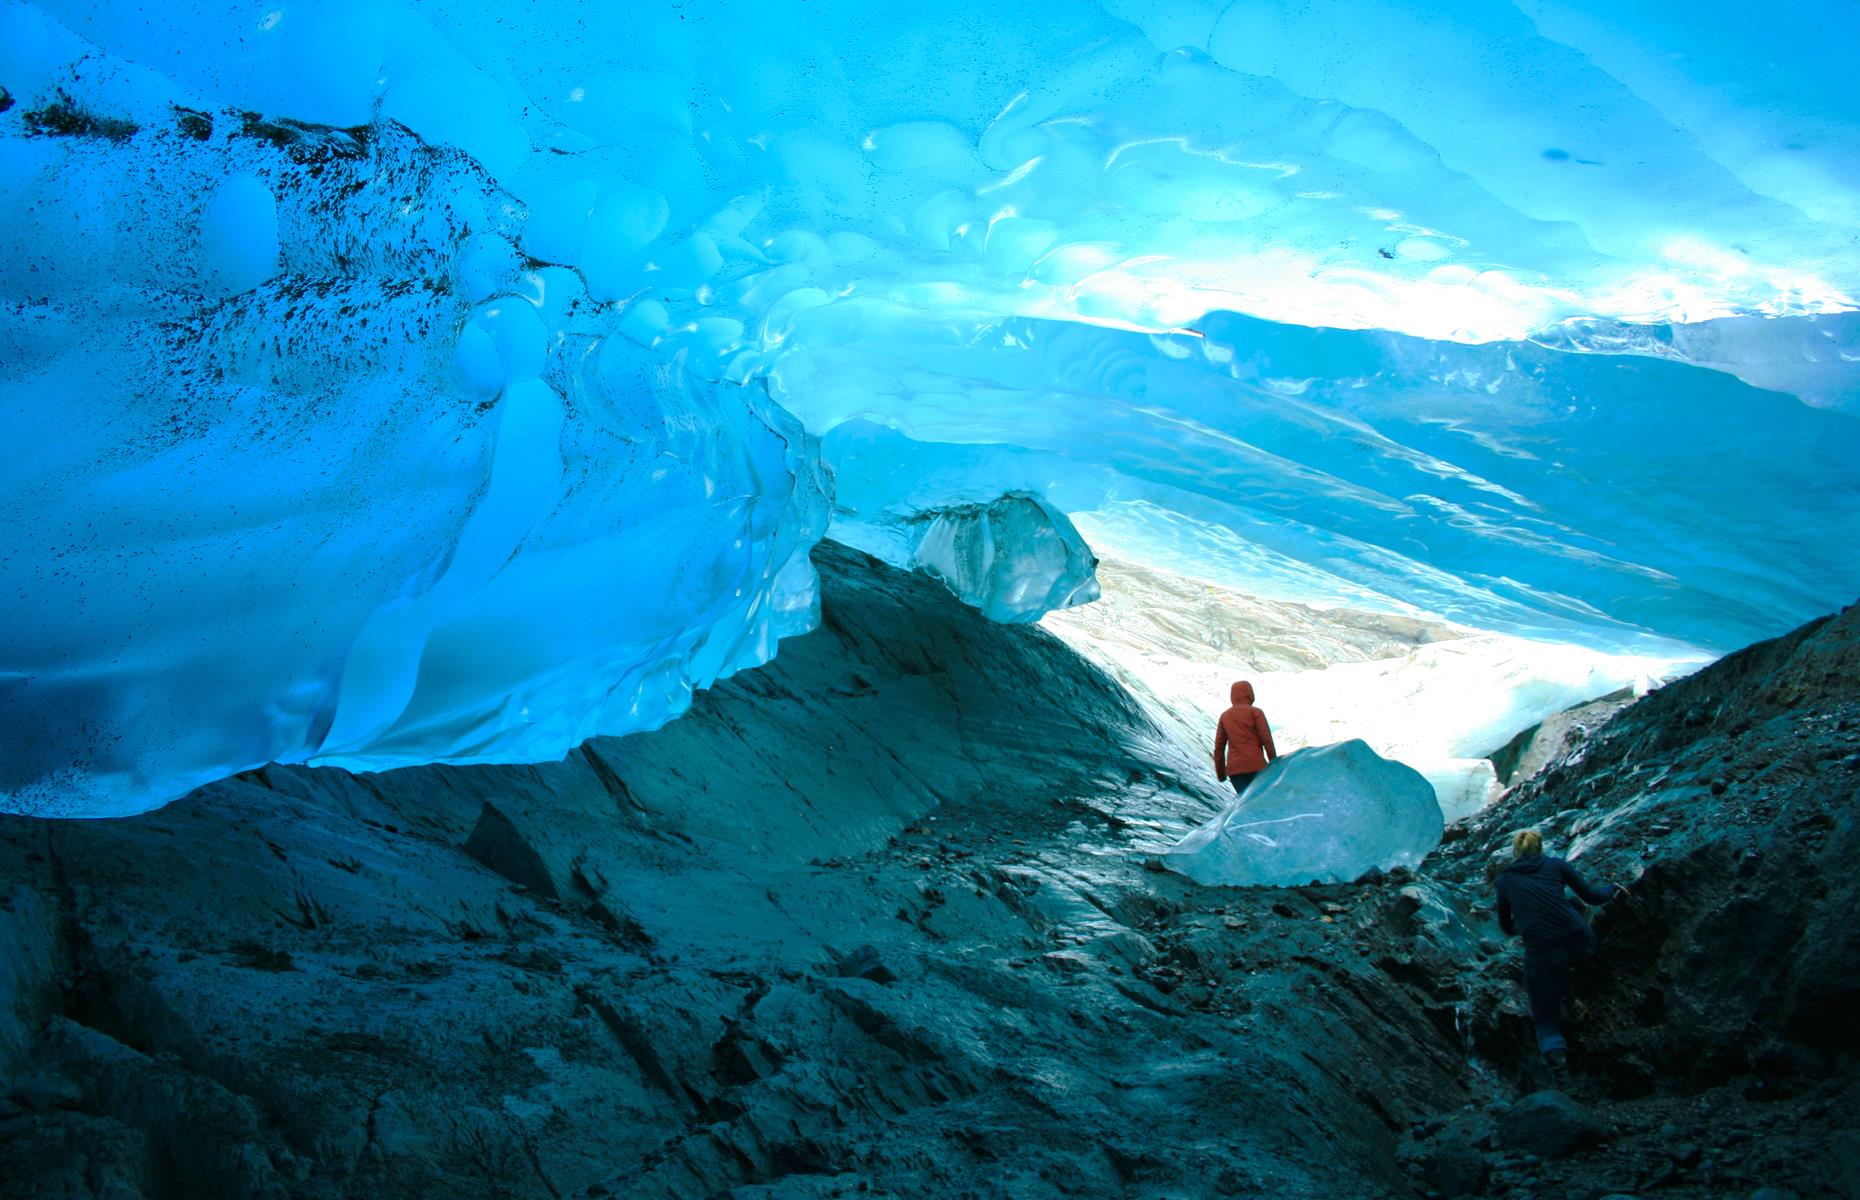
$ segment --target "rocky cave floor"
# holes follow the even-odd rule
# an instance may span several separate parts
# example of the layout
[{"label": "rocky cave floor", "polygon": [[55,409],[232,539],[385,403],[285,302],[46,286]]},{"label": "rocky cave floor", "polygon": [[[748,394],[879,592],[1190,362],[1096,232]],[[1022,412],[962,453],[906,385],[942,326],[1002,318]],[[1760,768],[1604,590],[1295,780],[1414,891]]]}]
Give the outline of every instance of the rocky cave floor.
[{"label": "rocky cave floor", "polygon": [[[1735,655],[1630,707],[1450,837],[1422,868],[1334,886],[1205,889],[1154,868],[1154,853],[1218,810],[1212,782],[1095,670],[1038,630],[990,626],[925,583],[827,546],[824,629],[699,698],[691,715],[656,733],[592,743],[559,766],[422,768],[374,776],[282,766],[244,775],[140,818],[80,823],[0,818],[0,1193],[10,1197],[1121,1197],[1489,1195],[1574,1200],[1608,1197],[1860,1196],[1860,886],[1860,608]],[[1602,952],[1579,976],[1568,1096],[1548,1097],[1523,1008],[1519,954],[1494,928],[1488,878],[1509,831],[1528,823],[1602,879],[1635,880],[1633,898],[1598,915]]]}]

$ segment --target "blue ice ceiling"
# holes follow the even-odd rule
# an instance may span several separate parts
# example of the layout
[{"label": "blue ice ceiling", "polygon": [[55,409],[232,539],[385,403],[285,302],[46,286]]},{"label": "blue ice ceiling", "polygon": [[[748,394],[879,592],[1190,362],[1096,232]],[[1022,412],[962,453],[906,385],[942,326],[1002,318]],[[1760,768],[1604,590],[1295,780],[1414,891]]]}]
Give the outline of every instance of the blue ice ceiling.
[{"label": "blue ice ceiling", "polygon": [[1090,547],[1288,598],[1394,607],[1592,645],[1733,647],[1860,594],[1860,120],[1846,62],[1860,17],[1851,4],[1182,2],[1174,3],[451,3],[0,3],[0,522],[0,809],[81,814],[133,812],[271,759],[352,765],[548,759],[592,734],[650,728],[816,619],[809,547],[825,532],[936,574],[995,618],[1020,621],[1092,595]]}]

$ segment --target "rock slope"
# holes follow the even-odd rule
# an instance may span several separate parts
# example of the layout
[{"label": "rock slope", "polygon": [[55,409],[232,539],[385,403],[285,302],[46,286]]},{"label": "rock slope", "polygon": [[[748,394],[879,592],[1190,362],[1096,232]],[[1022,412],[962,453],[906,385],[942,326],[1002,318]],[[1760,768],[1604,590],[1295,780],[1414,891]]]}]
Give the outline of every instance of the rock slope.
[{"label": "rock slope", "polygon": [[[1549,766],[1468,825],[1426,867],[1489,937],[1484,900],[1510,830],[1534,826],[1592,876],[1631,884],[1632,896],[1596,914],[1601,953],[1576,975],[1572,1091],[1614,1125],[1608,1144],[1549,1169],[1510,1155],[1483,1186],[1494,1194],[1581,1195],[1591,1191],[1703,1197],[1745,1196],[1765,1186],[1802,1196],[1860,1196],[1860,1023],[1860,826],[1860,612],[1860,606],[1732,655],[1623,709],[1591,733],[1580,719]],[[1529,1088],[1535,1056],[1528,1024],[1517,1012],[1518,961],[1507,953],[1491,971],[1463,978],[1469,1037],[1479,1056],[1509,1080]],[[1434,1138],[1480,1138],[1484,1114],[1458,1113]]]},{"label": "rock slope", "polygon": [[[591,743],[553,767],[420,768],[378,775],[272,768],[210,787],[159,812],[120,821],[0,823],[0,1174],[9,1197],[1004,1197],[1376,1197],[1451,1192],[1575,1200],[1618,1192],[1705,1198],[1771,1185],[1808,1195],[1852,1195],[1854,953],[1856,613],[1730,658],[1625,710],[1411,872],[1305,888],[1205,888],[1152,869],[1154,855],[1218,809],[1196,749],[1181,750],[1108,679],[1038,629],[993,626],[935,586],[839,548],[822,547],[826,623],[768,665],[706,692],[690,716],[653,734]],[[1645,872],[1633,906],[1602,916],[1604,955],[1576,988],[1588,1004],[1567,1096],[1542,1098],[1520,1001],[1517,962],[1485,910],[1492,848],[1527,821],[1607,878]],[[1557,1157],[1528,1133],[1553,1116],[1570,1136]]]},{"label": "rock slope", "polygon": [[1339,943],[1316,901],[1208,892],[1143,869],[1143,858],[1216,810],[1212,786],[1107,679],[1040,630],[991,625],[930,584],[829,546],[824,628],[701,698],[691,716],[655,733],[592,743],[554,767],[427,768],[374,775],[276,767],[218,784],[153,814],[120,821],[0,823],[5,905],[0,914],[0,1048],[10,1077],[0,1109],[0,1176],[42,1197],[813,1196],[865,1190],[897,1196],[1223,1195],[1374,1196],[1401,1183],[1393,1149],[1411,1117],[1465,1086],[1453,1047],[1389,979]]}]

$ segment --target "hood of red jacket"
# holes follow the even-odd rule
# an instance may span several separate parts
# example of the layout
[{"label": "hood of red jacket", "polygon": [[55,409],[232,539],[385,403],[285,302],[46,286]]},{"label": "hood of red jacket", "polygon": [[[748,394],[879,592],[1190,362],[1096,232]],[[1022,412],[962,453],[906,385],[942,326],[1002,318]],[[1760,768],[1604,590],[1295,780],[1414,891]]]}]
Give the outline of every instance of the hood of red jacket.
[{"label": "hood of red jacket", "polygon": [[1255,697],[1254,689],[1249,681],[1238,681],[1232,684],[1230,692],[1231,703],[1235,705],[1246,704],[1253,704]]}]

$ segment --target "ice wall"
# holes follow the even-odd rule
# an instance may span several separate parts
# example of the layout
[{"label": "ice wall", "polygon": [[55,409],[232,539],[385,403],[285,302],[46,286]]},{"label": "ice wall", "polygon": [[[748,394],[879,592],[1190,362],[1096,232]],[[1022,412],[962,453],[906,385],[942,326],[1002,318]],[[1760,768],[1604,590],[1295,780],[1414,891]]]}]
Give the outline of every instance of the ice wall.
[{"label": "ice wall", "polygon": [[[719,380],[673,336],[644,348],[622,315],[591,302],[581,276],[521,255],[524,209],[473,161],[388,122],[349,130],[196,110],[164,114],[158,127],[12,137],[6,144],[0,279],[10,306],[0,404],[1,629],[6,752],[0,755],[0,808],[51,815],[137,812],[226,774],[278,759],[376,767],[423,761],[527,761],[555,757],[594,733],[652,727],[684,710],[692,689],[771,656],[776,638],[812,627],[817,600],[807,555],[828,519],[818,457],[801,427],[757,386]],[[97,119],[57,99],[27,119],[43,124]]]},{"label": "ice wall", "polygon": [[810,612],[804,548],[832,519],[1006,618],[1090,594],[1088,537],[1127,556],[1298,598],[1347,600],[1612,646],[1676,639],[1720,650],[1853,598],[1860,522],[1851,297],[1860,286],[1860,125],[1841,52],[1860,23],[1852,7],[1563,3],[958,1],[894,11],[851,0],[634,5],[421,0],[304,4],[0,1],[0,405],[7,473],[0,485],[0,685],[9,715],[0,804],[39,811],[124,812],[268,758],[387,763],[552,756],[587,732],[632,729],[675,714],[689,688],[762,657]]},{"label": "ice wall", "polygon": [[873,509],[907,510],[1004,486],[1049,497],[1100,551],[1278,598],[1433,614],[1476,626],[1622,651],[1688,657],[1673,641],[1724,651],[1860,595],[1860,567],[1845,547],[1860,544],[1860,420],[1643,347],[1552,348],[1526,341],[1465,346],[1382,332],[1306,329],[1221,312],[1203,316],[1195,334],[1146,334],[1054,320],[929,318],[873,301],[855,323],[853,300],[797,316],[794,344],[770,374],[774,396],[820,434],[842,489]]}]

